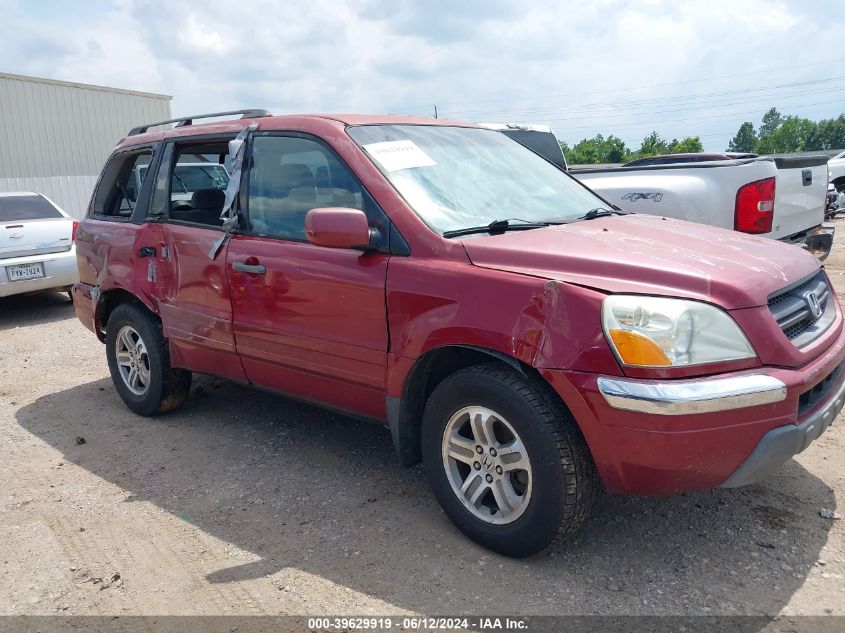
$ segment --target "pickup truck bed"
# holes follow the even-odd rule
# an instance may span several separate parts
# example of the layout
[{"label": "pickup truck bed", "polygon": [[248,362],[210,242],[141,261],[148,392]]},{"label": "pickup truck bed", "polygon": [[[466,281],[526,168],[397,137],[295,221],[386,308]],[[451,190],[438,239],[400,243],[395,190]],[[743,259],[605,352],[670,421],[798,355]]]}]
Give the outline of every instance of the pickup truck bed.
[{"label": "pickup truck bed", "polygon": [[748,184],[775,178],[774,210],[770,230],[759,233],[763,236],[804,245],[822,258],[826,257],[832,240],[832,227],[823,227],[827,179],[827,156],[769,157],[729,158],[718,160],[610,168],[571,170],[572,175],[610,202],[624,210],[683,219],[729,229],[740,228],[737,216],[738,192]]}]

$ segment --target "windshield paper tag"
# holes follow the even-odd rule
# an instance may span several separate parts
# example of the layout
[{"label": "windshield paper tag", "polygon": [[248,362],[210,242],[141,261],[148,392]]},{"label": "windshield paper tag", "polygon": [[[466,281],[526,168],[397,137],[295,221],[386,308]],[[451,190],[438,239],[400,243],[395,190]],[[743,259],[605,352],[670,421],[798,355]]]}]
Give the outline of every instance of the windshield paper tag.
[{"label": "windshield paper tag", "polygon": [[368,144],[363,146],[366,151],[373,158],[388,172],[392,172],[404,169],[433,166],[437,164],[411,140],[404,140],[400,141],[391,141]]}]

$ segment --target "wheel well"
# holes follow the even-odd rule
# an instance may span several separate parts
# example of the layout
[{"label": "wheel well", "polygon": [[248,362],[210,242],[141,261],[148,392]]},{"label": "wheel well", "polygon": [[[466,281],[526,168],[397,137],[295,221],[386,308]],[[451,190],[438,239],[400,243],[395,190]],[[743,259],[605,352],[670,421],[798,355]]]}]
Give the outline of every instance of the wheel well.
[{"label": "wheel well", "polygon": [[840,187],[845,187],[845,176],[841,176],[837,178],[836,178],[831,181],[837,189],[838,191]]},{"label": "wheel well", "polygon": [[535,369],[503,353],[479,347],[455,345],[438,348],[427,353],[417,361],[406,380],[401,399],[393,399],[394,406],[389,406],[388,418],[395,448],[403,465],[409,466],[421,461],[420,432],[424,408],[429,397],[438,384],[448,376],[462,369],[476,365],[494,363],[510,366],[526,376],[544,381]]},{"label": "wheel well", "polygon": [[104,292],[100,300],[100,304],[98,322],[99,330],[106,327],[110,316],[115,309],[120,305],[126,303],[134,303],[146,309],[148,308],[138,298],[128,291],[119,288]]}]

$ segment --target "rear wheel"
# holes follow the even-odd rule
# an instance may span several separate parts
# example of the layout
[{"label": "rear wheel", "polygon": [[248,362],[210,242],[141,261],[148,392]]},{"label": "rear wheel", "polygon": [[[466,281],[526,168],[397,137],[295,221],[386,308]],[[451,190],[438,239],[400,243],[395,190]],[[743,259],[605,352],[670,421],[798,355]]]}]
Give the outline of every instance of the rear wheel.
[{"label": "rear wheel", "polygon": [[441,506],[461,531],[484,546],[508,556],[523,557],[539,552],[558,536],[575,532],[589,515],[600,486],[588,448],[572,418],[545,390],[514,370],[496,365],[479,365],[452,374],[437,386],[426,405],[422,430],[423,456],[427,474]]},{"label": "rear wheel", "polygon": [[163,335],[160,321],[147,310],[135,304],[125,303],[117,307],[109,317],[106,329],[106,346],[108,363],[114,385],[127,407],[137,414],[149,416],[175,409],[187,399],[191,381],[191,373],[185,370],[171,368],[168,345]]}]

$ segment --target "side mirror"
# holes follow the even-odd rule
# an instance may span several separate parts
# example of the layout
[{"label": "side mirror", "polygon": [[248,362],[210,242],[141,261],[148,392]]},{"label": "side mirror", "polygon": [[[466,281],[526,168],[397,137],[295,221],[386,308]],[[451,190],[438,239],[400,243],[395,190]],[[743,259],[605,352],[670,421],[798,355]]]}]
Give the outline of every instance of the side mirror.
[{"label": "side mirror", "polygon": [[357,209],[334,207],[310,209],[305,216],[305,233],[309,243],[330,248],[359,249],[365,249],[369,247],[370,239],[370,230],[367,218],[363,211]]}]

